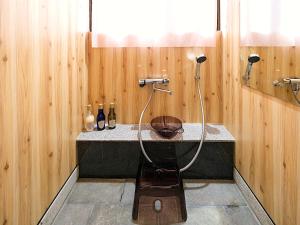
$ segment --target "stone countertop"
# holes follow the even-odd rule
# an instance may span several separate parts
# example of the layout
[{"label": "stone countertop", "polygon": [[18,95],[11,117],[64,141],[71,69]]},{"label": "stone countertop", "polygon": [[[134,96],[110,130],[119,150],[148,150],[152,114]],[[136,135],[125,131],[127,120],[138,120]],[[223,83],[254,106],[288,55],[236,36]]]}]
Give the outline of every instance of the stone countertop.
[{"label": "stone countertop", "polygon": [[[111,130],[107,129],[102,131],[82,132],[77,136],[77,141],[138,141],[138,125],[126,124],[117,124],[115,129]],[[199,141],[201,136],[201,123],[183,123],[184,132],[182,134],[178,134],[174,137],[170,139],[163,138],[156,134],[156,132],[152,129],[150,125],[142,125],[142,137],[143,141]],[[234,142],[235,140],[229,131],[222,125],[210,124],[206,124],[206,135],[205,142]]]}]

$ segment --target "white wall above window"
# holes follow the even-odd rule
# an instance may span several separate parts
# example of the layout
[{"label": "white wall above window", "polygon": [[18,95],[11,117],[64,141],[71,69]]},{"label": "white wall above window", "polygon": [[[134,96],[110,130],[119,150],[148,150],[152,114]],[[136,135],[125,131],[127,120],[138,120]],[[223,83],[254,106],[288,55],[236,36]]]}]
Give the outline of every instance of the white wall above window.
[{"label": "white wall above window", "polygon": [[246,46],[294,46],[300,44],[300,24],[299,26],[300,19],[300,0],[241,0],[240,3],[241,8],[240,15],[241,21],[240,25],[241,37],[241,45]]},{"label": "white wall above window", "polygon": [[92,46],[95,47],[151,47],[155,46],[160,47],[183,47],[206,46],[215,46],[216,20],[216,0],[93,0],[92,23],[92,31],[93,35]]}]

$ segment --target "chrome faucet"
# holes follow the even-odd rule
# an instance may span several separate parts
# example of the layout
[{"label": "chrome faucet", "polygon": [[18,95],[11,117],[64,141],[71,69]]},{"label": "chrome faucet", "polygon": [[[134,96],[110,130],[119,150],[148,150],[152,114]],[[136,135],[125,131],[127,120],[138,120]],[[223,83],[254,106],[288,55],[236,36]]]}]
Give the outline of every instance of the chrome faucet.
[{"label": "chrome faucet", "polygon": [[140,79],[139,81],[139,85],[140,87],[144,87],[147,84],[167,84],[169,83],[169,79],[165,78],[150,78],[148,79]]},{"label": "chrome faucet", "polygon": [[282,87],[286,86],[290,86],[291,87],[293,91],[300,91],[300,78],[296,77],[286,77],[284,78],[283,78],[279,80],[274,80],[272,84],[276,87],[277,86]]},{"label": "chrome faucet", "polygon": [[279,80],[274,80],[273,83],[272,83],[274,87],[287,87],[291,89],[292,93],[294,96],[297,103],[300,104],[300,97],[299,99],[298,95],[300,92],[300,80],[299,76],[297,77],[286,77]]},{"label": "chrome faucet", "polygon": [[169,79],[165,78],[148,78],[146,79],[140,79],[139,82],[139,86],[142,87],[143,87],[148,84],[152,84],[153,91],[156,91],[165,92],[171,95],[172,93],[172,91],[165,89],[160,88],[155,85],[160,84],[166,85],[170,83]]}]

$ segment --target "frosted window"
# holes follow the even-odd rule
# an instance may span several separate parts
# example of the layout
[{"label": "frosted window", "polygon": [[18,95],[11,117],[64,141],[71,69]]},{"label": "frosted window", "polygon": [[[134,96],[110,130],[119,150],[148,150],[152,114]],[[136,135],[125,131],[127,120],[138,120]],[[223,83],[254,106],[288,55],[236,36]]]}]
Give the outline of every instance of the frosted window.
[{"label": "frosted window", "polygon": [[215,46],[216,20],[216,0],[93,0],[92,25],[93,38],[92,43],[93,47],[149,47],[153,46],[166,47],[197,46]]},{"label": "frosted window", "polygon": [[244,46],[294,46],[300,44],[300,28],[299,24],[300,18],[300,0],[241,0],[241,11],[240,15],[241,21],[240,25],[241,37],[241,44]]}]

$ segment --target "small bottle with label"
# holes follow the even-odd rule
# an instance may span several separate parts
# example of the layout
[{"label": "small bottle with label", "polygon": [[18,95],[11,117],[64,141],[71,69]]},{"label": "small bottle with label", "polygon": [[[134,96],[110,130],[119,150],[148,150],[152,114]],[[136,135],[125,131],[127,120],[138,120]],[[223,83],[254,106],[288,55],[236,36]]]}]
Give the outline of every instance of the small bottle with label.
[{"label": "small bottle with label", "polygon": [[85,119],[85,127],[86,131],[92,131],[94,130],[94,126],[95,120],[94,116],[91,111],[91,105],[87,105],[87,113]]},{"label": "small bottle with label", "polygon": [[104,130],[105,128],[105,117],[103,104],[99,104],[97,119],[97,130],[100,131]]},{"label": "small bottle with label", "polygon": [[115,109],[115,105],[114,103],[110,103],[108,118],[108,128],[110,129],[114,129],[116,126],[116,118]]}]

